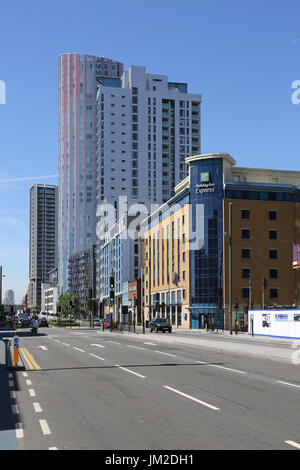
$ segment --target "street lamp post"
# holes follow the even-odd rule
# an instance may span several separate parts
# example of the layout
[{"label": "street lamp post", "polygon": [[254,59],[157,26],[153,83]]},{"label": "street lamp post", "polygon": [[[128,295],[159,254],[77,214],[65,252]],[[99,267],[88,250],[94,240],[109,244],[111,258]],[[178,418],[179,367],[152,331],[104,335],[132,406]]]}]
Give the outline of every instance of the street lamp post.
[{"label": "street lamp post", "polygon": [[6,276],[3,274],[2,273],[2,266],[0,266],[0,306],[2,303],[2,278]]}]

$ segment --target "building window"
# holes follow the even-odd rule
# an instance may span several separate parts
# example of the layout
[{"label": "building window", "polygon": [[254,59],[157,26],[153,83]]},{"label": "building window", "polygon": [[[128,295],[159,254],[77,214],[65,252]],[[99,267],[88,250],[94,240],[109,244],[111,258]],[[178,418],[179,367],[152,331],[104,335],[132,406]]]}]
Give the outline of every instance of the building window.
[{"label": "building window", "polygon": [[243,288],[242,291],[242,297],[245,298],[249,298],[249,288]]},{"label": "building window", "polygon": [[269,258],[272,259],[277,259],[277,250],[273,249],[274,250],[269,250]]},{"label": "building window", "polygon": [[276,269],[270,269],[269,272],[270,279],[277,279],[278,277],[278,270]]},{"label": "building window", "polygon": [[241,231],[241,235],[242,239],[250,239],[250,230],[248,229],[242,229]]},{"label": "building window", "polygon": [[244,279],[248,279],[250,276],[250,269],[248,268],[242,268],[242,278]]},{"label": "building window", "polygon": [[269,211],[269,220],[277,220],[277,212],[275,211]]},{"label": "building window", "polygon": [[241,219],[246,220],[250,219],[250,210],[241,210]]},{"label": "building window", "polygon": [[250,257],[250,249],[246,248],[248,249],[242,249],[242,258],[246,259],[245,258],[249,259]]},{"label": "building window", "polygon": [[269,230],[269,239],[272,240],[277,240],[277,231],[275,230]]},{"label": "building window", "polygon": [[270,291],[270,298],[278,298],[278,289],[276,288],[271,288]]}]

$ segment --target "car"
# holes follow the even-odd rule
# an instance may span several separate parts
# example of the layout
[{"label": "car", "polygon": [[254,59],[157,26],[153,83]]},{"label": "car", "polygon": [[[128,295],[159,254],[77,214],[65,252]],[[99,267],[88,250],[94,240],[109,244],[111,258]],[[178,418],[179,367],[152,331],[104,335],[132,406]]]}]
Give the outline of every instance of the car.
[{"label": "car", "polygon": [[43,317],[39,319],[39,327],[47,327],[49,326],[48,321],[46,317]]},{"label": "car", "polygon": [[31,320],[28,318],[23,317],[25,318],[20,318],[20,326],[23,327],[29,327],[31,323]]},{"label": "car", "polygon": [[157,333],[160,331],[164,331],[162,332],[168,331],[170,334],[172,331],[172,326],[170,323],[169,319],[165,318],[154,318],[150,321],[149,326],[151,332],[156,331]]},{"label": "car", "polygon": [[111,328],[112,329],[117,328],[117,326],[116,322],[112,321],[113,322],[109,321],[106,320],[104,323],[104,328],[107,329]]},{"label": "car", "polygon": [[94,318],[93,324],[95,325],[93,326],[102,326],[102,320],[101,322],[100,318]]}]

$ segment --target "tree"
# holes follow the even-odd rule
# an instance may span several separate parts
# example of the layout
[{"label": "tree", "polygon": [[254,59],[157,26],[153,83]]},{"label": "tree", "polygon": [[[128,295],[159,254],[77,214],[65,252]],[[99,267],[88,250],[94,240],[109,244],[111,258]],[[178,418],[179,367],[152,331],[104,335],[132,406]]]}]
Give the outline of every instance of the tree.
[{"label": "tree", "polygon": [[[64,293],[59,296],[58,303],[61,307],[61,310],[62,316],[66,317],[70,314],[71,314],[75,317],[79,316],[80,314],[80,300],[78,297],[71,293]],[[72,305],[72,309],[70,309],[70,305]]]}]

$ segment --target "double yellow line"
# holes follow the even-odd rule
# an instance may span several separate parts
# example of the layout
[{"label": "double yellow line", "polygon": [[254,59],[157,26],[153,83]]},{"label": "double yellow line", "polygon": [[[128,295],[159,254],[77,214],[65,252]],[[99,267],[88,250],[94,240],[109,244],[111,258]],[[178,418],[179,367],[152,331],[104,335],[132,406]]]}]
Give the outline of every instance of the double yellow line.
[{"label": "double yellow line", "polygon": [[28,369],[31,370],[41,370],[41,368],[36,362],[32,355],[30,354],[26,348],[20,348],[20,352],[21,352],[24,359],[28,366]]}]

